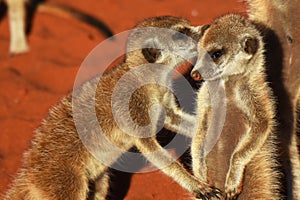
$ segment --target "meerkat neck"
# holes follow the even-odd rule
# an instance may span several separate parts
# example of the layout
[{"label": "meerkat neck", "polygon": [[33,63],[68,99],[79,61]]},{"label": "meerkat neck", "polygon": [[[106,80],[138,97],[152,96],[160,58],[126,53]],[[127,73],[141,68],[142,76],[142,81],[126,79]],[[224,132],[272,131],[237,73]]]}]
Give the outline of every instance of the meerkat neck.
[{"label": "meerkat neck", "polygon": [[259,50],[259,54],[253,57],[249,62],[249,66],[247,71],[250,73],[254,73],[259,72],[259,73],[265,71],[265,60],[262,50]]},{"label": "meerkat neck", "polygon": [[223,77],[222,79],[227,86],[232,85],[241,80],[242,80],[245,82],[251,81],[252,78],[258,79],[261,77],[260,74],[263,74],[264,70],[265,72],[264,63],[264,59],[260,56],[255,58],[254,58],[248,63],[247,70],[242,73],[236,74],[231,74],[233,75]]}]

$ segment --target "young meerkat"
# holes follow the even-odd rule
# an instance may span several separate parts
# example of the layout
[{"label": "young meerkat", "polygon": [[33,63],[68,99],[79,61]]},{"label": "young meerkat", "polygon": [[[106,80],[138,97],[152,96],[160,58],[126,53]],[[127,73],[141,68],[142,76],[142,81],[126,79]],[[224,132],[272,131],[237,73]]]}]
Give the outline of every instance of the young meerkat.
[{"label": "young meerkat", "polygon": [[[51,200],[82,200],[87,198],[88,188],[88,181],[95,181],[95,199],[105,199],[109,184],[109,177],[107,170],[120,156],[134,146],[153,164],[167,175],[171,177],[184,188],[199,198],[220,197],[220,191],[199,180],[193,176],[163,148],[158,143],[155,136],[158,121],[162,120],[163,109],[157,105],[152,111],[151,105],[159,104],[164,108],[165,118],[163,126],[173,131],[186,135],[191,134],[191,128],[195,123],[195,117],[182,112],[176,105],[174,96],[166,87],[171,81],[172,72],[177,65],[185,61],[184,57],[190,58],[196,56],[196,41],[200,36],[200,27],[194,27],[184,19],[167,16],[151,18],[141,22],[128,38],[126,58],[123,62],[101,77],[97,77],[85,83],[71,94],[62,99],[59,104],[50,110],[49,115],[37,130],[30,149],[24,156],[24,164],[4,200],[17,200],[21,199],[36,200],[40,199]],[[128,89],[132,86],[141,85],[130,96],[127,107],[123,108],[121,104],[125,102]],[[126,85],[121,81],[128,73],[130,78],[125,80]],[[151,64],[142,70],[138,70],[142,65]],[[119,119],[117,124],[114,114],[114,108]],[[147,79],[151,81],[149,85],[142,85]],[[95,154],[90,151],[89,147],[97,150]],[[134,121],[135,125],[127,124],[130,120]],[[125,109],[129,107],[129,113],[123,113]],[[86,132],[83,136],[79,137],[79,132]],[[117,92],[113,92],[118,87],[122,89]],[[166,84],[160,87],[157,82]],[[95,111],[95,120],[93,116],[92,111]],[[100,125],[102,131],[96,129]],[[162,29],[168,32],[158,32]],[[143,130],[141,126],[147,126]],[[119,91],[123,93],[118,96]],[[84,147],[83,143],[89,145]],[[140,132],[145,130],[150,132]]]},{"label": "young meerkat", "polygon": [[[41,11],[55,14],[56,15],[60,15],[66,17],[77,19],[90,25],[95,27],[105,34],[107,37],[111,37],[113,35],[111,30],[104,24],[94,17],[88,14],[82,12],[78,10],[67,6],[51,4],[36,1],[24,0],[0,0],[0,2],[6,2],[8,9],[9,20],[10,32],[10,45],[9,50],[10,54],[18,54],[27,52],[29,49],[26,38],[26,32],[29,32],[30,27],[33,13],[27,12],[28,11],[34,12],[36,8]],[[29,7],[31,9],[25,9]]]},{"label": "young meerkat", "polygon": [[[225,191],[225,199],[269,199],[281,199],[279,193],[279,174],[276,170],[276,150],[274,133],[275,119],[275,108],[271,90],[266,81],[265,73],[264,46],[261,35],[252,23],[241,16],[233,14],[229,14],[218,18],[208,27],[199,41],[198,50],[198,60],[190,75],[196,79],[201,76],[205,81],[198,93],[198,112],[199,118],[197,130],[193,139],[191,148],[193,172],[201,181],[208,182]],[[224,116],[224,124],[218,124]],[[215,135],[218,128],[221,135]],[[222,102],[224,107],[220,109]],[[223,96],[219,94],[223,91]]]}]

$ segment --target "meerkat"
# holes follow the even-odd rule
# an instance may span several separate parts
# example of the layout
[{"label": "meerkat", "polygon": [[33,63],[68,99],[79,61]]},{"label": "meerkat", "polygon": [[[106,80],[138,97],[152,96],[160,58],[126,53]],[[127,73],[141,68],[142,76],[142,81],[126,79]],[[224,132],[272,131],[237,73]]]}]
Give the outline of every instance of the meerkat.
[{"label": "meerkat", "polygon": [[9,17],[10,33],[10,45],[9,49],[11,55],[27,52],[29,49],[26,38],[26,32],[29,32],[31,27],[30,27],[32,19],[30,19],[33,15],[36,8],[42,12],[51,13],[65,17],[74,18],[84,22],[90,25],[95,27],[105,34],[107,37],[111,37],[113,35],[111,29],[94,17],[88,14],[86,14],[80,11],[70,7],[62,5],[49,4],[49,3],[33,1],[23,0],[0,0],[0,2],[4,2],[7,4]]},{"label": "meerkat", "polygon": [[300,61],[298,58],[298,53],[300,49],[299,42],[300,38],[299,35],[300,27],[299,23],[300,17],[298,10],[300,3],[298,0],[266,0],[262,1],[256,0],[246,0],[249,4],[248,14],[250,19],[259,22],[263,27],[263,31],[266,42],[266,56],[268,68],[268,74],[273,90],[278,101],[277,115],[279,119],[279,128],[278,135],[280,143],[279,150],[281,152],[279,160],[286,178],[281,182],[284,182],[286,192],[289,199],[300,199],[300,161],[299,157],[300,153],[296,146],[299,145],[299,138],[297,138],[297,121],[296,117],[297,107],[297,91],[300,87],[300,81],[299,77],[300,71]]},{"label": "meerkat", "polygon": [[[207,182],[225,191],[224,195],[226,199],[268,199],[281,199],[280,194],[279,173],[275,170],[277,166],[276,162],[275,129],[276,122],[275,117],[275,102],[270,88],[267,83],[265,75],[264,44],[260,33],[252,23],[243,17],[235,14],[228,14],[214,20],[204,33],[199,42],[198,49],[198,59],[194,68],[191,73],[192,78],[199,79],[200,75],[205,81],[198,93],[198,111],[199,117],[197,130],[193,139],[191,147],[192,163],[194,175],[202,181]],[[219,113],[219,104],[222,100],[225,105],[224,125],[220,127],[221,134],[213,139],[216,130],[210,131],[210,127],[218,126],[218,121],[223,113]],[[212,139],[217,141],[212,148],[208,150],[207,143]],[[224,96],[212,91],[225,91]]]},{"label": "meerkat", "polygon": [[[88,190],[88,181],[96,181],[95,199],[105,199],[109,183],[108,167],[114,163],[120,155],[134,146],[151,162],[159,169],[178,183],[184,188],[192,193],[198,198],[208,199],[212,197],[220,197],[220,191],[216,188],[198,180],[184,169],[182,165],[177,161],[164,149],[160,146],[155,137],[156,126],[161,119],[160,114],[163,109],[159,107],[154,112],[150,112],[151,105],[158,103],[165,108],[166,118],[164,122],[164,127],[182,134],[191,134],[189,128],[195,124],[195,117],[183,112],[176,106],[175,99],[170,90],[165,87],[161,87],[155,84],[155,78],[167,83],[171,81],[172,72],[177,65],[185,61],[181,56],[196,56],[196,44],[193,39],[197,40],[200,36],[200,27],[194,27],[186,20],[169,16],[164,16],[147,19],[139,24],[136,30],[133,30],[128,39],[127,46],[128,54],[123,62],[99,78],[95,78],[85,83],[75,91],[62,99],[58,105],[51,109],[48,116],[37,130],[30,149],[24,156],[24,164],[4,200],[17,200],[21,199],[36,200],[40,199],[51,200],[81,200],[86,199]],[[147,137],[138,137],[144,135],[135,127],[124,127],[136,133],[124,132],[118,125],[113,116],[113,106],[117,106],[125,100],[123,96],[127,93],[126,88],[130,87],[130,82],[135,85],[142,84],[146,78],[150,78],[153,84],[143,85],[134,92],[129,101],[129,117],[139,126],[151,125],[147,130],[151,132]],[[124,94],[113,100],[114,91],[121,79],[133,70],[135,79],[129,79],[127,85],[123,85]],[[85,139],[98,150],[100,157],[95,156],[83,144],[78,132],[80,128],[86,132]],[[149,70],[135,71],[138,67],[150,63],[156,67]],[[163,28],[169,30],[173,30],[173,34],[166,34],[157,32],[156,28]],[[124,121],[128,120],[126,115],[122,112],[122,108],[118,107],[118,114]],[[96,119],[90,120],[89,108],[96,111]],[[75,116],[80,117],[79,123],[83,126],[75,126]],[[78,103],[79,109],[74,113],[74,102]],[[102,133],[96,131],[97,125],[101,125]],[[91,101],[95,101],[95,105],[88,108]],[[144,48],[134,49],[135,45],[141,48],[141,44]],[[111,151],[115,147],[121,151]],[[155,27],[147,31],[143,30],[150,27]],[[182,128],[178,124],[183,124]]]}]

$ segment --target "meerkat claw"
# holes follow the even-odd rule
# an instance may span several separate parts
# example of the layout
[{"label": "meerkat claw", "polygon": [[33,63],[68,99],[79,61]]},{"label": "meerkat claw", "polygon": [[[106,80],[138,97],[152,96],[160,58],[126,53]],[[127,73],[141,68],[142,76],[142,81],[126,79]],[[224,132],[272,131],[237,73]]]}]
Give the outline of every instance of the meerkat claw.
[{"label": "meerkat claw", "polygon": [[197,194],[196,197],[196,199],[209,200],[207,199],[209,198],[204,195],[200,193],[201,194]]},{"label": "meerkat claw", "polygon": [[220,190],[217,188],[213,186],[209,187],[210,189],[210,191],[203,191],[203,189],[201,189],[195,192],[196,194],[196,198],[199,199],[206,200],[210,200],[212,198],[216,198],[221,199],[222,195],[223,197],[221,190]]},{"label": "meerkat claw", "polygon": [[225,200],[237,200],[239,194],[232,192],[230,192],[226,194]]},{"label": "meerkat claw", "polygon": [[214,186],[215,191],[214,194],[216,198],[221,199],[223,196],[223,192],[219,189],[215,187]]},{"label": "meerkat claw", "polygon": [[220,199],[221,199],[223,195],[222,196],[222,191],[217,188],[214,186],[210,187],[214,190],[210,192],[209,191],[208,195],[210,198],[213,197]]}]

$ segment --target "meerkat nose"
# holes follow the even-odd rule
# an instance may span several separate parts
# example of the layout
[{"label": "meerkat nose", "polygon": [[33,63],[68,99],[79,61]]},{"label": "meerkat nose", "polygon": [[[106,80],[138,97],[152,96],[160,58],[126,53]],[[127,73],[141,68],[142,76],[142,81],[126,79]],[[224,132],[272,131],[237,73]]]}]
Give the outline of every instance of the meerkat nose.
[{"label": "meerkat nose", "polygon": [[193,70],[191,73],[191,77],[196,81],[198,81],[202,79],[200,72],[197,70]]}]

